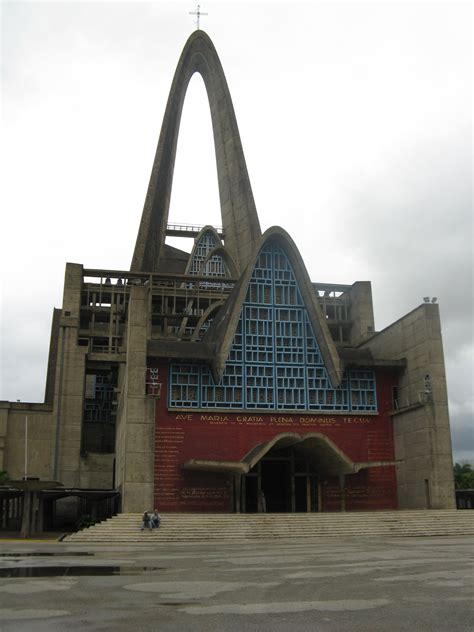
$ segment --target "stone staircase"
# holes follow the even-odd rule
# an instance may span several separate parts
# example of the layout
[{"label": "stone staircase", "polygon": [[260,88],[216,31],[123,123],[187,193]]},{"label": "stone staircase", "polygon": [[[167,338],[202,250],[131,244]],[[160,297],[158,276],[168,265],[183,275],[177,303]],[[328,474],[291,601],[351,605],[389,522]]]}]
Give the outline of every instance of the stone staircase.
[{"label": "stone staircase", "polygon": [[141,514],[120,514],[94,526],[67,536],[63,541],[81,543],[158,543],[162,542],[177,543],[198,543],[216,541],[244,541],[333,537],[347,538],[374,537],[397,537],[474,535],[474,511],[464,510],[410,510],[349,513],[267,514],[162,514],[162,523],[159,529],[140,531]]}]

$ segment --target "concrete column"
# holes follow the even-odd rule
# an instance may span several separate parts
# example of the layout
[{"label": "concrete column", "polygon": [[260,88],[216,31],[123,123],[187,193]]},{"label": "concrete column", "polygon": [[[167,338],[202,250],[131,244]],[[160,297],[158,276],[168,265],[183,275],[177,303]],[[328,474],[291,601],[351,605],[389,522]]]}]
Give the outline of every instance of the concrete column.
[{"label": "concrete column", "polygon": [[42,495],[43,494],[38,494],[38,509],[36,525],[36,533],[40,534],[43,533],[44,527],[44,499]]},{"label": "concrete column", "polygon": [[[56,362],[53,405],[54,440],[54,449],[51,467],[51,479],[60,481],[67,486],[79,486],[81,441],[84,392],[85,358],[88,348],[77,346],[77,335],[79,324],[83,269],[81,265],[68,263],[66,267],[62,311],[61,315],[56,318],[59,331]],[[53,395],[51,382],[48,386],[49,396]]]},{"label": "concrete column", "polygon": [[246,477],[242,475],[241,480],[241,497],[242,501],[241,510],[242,513],[246,513]]},{"label": "concrete column", "polygon": [[356,345],[365,339],[373,335],[374,329],[374,320],[371,283],[367,281],[364,282],[360,281],[354,283],[350,291],[351,311],[352,318],[351,343]]},{"label": "concrete column", "polygon": [[25,490],[23,494],[23,510],[22,514],[21,535],[22,538],[26,538],[30,536],[31,530],[31,520],[32,498],[32,492]]},{"label": "concrete column", "polygon": [[235,493],[234,503],[235,513],[241,513],[241,481],[242,477],[239,473],[234,476],[234,495]]},{"label": "concrete column", "polygon": [[291,496],[290,503],[290,510],[293,514],[296,510],[295,491],[295,478],[294,455],[294,450],[291,454],[290,469],[290,490]]},{"label": "concrete column", "polygon": [[143,512],[144,509],[153,507],[154,483],[154,445],[155,409],[154,400],[146,396],[147,340],[148,318],[148,287],[135,286],[131,289],[128,313],[127,356],[124,379],[125,383],[122,412],[117,433],[117,484],[122,490],[122,512]]},{"label": "concrete column", "polygon": [[340,500],[340,511],[345,513],[346,509],[346,500],[345,479],[345,475],[343,474],[339,476]]}]

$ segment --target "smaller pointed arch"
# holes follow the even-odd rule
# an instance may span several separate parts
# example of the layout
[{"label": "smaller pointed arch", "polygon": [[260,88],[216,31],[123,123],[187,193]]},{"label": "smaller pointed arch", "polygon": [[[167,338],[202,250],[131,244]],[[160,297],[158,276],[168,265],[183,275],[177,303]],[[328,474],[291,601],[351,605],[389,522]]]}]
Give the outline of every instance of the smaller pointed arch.
[{"label": "smaller pointed arch", "polygon": [[201,230],[194,240],[194,244],[186,267],[185,274],[200,275],[203,269],[203,264],[209,253],[222,243],[218,234],[214,227],[207,225],[201,229]]},{"label": "smaller pointed arch", "polygon": [[218,301],[218,302],[211,304],[205,311],[200,318],[196,326],[193,334],[191,340],[193,342],[199,341],[200,337],[200,332],[203,327],[208,321],[212,321],[211,317],[214,312],[221,308],[225,301]]},{"label": "smaller pointed arch", "polygon": [[209,252],[206,258],[203,263],[203,268],[205,268],[207,263],[214,257],[220,257],[224,262],[227,268],[230,277],[235,279],[238,275],[237,265],[229,252],[226,248],[222,245],[218,246]]}]

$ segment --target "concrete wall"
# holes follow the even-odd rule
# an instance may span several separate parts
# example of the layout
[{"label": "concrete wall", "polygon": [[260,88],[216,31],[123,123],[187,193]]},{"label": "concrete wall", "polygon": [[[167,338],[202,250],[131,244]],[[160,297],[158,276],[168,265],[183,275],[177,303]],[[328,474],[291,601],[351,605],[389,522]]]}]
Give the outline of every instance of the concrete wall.
[{"label": "concrete wall", "polygon": [[351,345],[356,346],[362,341],[373,335],[374,331],[374,319],[371,283],[367,281],[358,281],[353,284],[349,292],[351,305],[351,316],[352,320],[351,337]]},{"label": "concrete wall", "polygon": [[59,481],[69,487],[80,486],[80,461],[85,372],[85,364],[87,348],[78,346],[77,339],[80,311],[80,302],[82,283],[82,265],[68,263],[66,267],[62,313],[59,323],[54,395],[54,438],[51,468],[51,479]]},{"label": "concrete wall", "polygon": [[81,457],[80,462],[80,476],[79,483],[81,488],[108,489],[112,489],[114,485],[114,466],[115,454],[101,454],[88,452],[87,455]]},{"label": "concrete wall", "polygon": [[[423,304],[363,344],[360,348],[370,348],[375,358],[386,359],[406,359],[407,367],[399,380],[398,409],[393,416],[396,459],[400,461],[397,471],[399,504],[401,509],[412,508],[455,508],[455,503],[448,405],[441,331],[438,304]],[[425,375],[431,376],[432,393],[425,393]]]},{"label": "concrete wall", "polygon": [[45,403],[52,404],[54,400],[54,390],[56,378],[56,367],[58,352],[59,329],[61,314],[61,309],[54,308],[53,311],[50,342],[48,358],[47,372],[45,392],[45,396],[44,399]]},{"label": "concrete wall", "polygon": [[27,476],[38,477],[43,480],[49,480],[50,476],[53,419],[51,406],[41,404],[0,402],[0,470],[6,470],[11,479],[21,479],[25,474],[25,417],[28,416],[27,469]]},{"label": "concrete wall", "polygon": [[[67,263],[66,268],[62,311],[59,321],[55,378],[54,413],[54,434],[51,477],[67,486],[106,489],[111,489],[114,482],[114,454],[103,454],[91,453],[81,456],[82,444],[83,413],[85,390],[85,373],[88,348],[77,344],[79,324],[83,269],[82,265]],[[59,441],[56,448],[56,437]]]},{"label": "concrete wall", "polygon": [[128,384],[126,366],[119,376],[119,385],[121,385],[121,391],[118,400],[116,422],[115,459],[115,479],[116,487],[122,494],[125,477],[125,461],[127,418],[127,400]]},{"label": "concrete wall", "polygon": [[117,455],[116,474],[117,485],[122,493],[122,512],[140,512],[153,507],[154,449],[154,401],[146,396],[146,375],[147,361],[146,350],[148,334],[148,288],[135,286],[131,291],[128,315],[127,348],[127,361],[124,373],[122,393],[118,409],[116,451]]}]

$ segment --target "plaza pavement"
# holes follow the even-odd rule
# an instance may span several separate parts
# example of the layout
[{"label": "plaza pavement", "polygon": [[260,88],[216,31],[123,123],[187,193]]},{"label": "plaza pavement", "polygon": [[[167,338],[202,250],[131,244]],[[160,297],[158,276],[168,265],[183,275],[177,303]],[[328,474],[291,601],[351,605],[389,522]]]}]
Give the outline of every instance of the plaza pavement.
[{"label": "plaza pavement", "polygon": [[77,631],[152,632],[260,632],[304,631],[319,632],[461,632],[474,630],[474,575],[472,563],[473,539],[467,536],[387,539],[353,538],[241,543],[185,544],[152,544],[144,531],[142,545],[83,545],[46,541],[0,540],[0,632],[73,632]]}]

